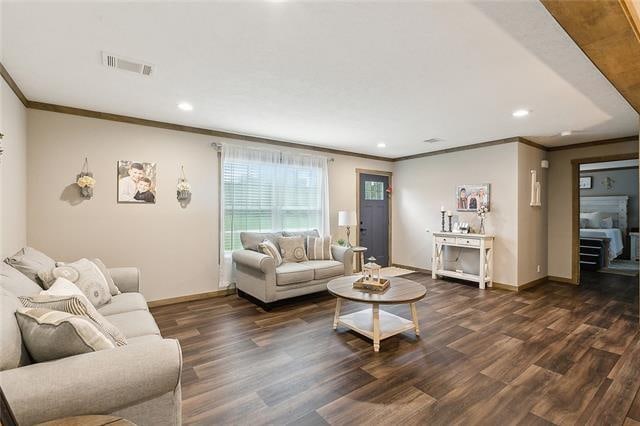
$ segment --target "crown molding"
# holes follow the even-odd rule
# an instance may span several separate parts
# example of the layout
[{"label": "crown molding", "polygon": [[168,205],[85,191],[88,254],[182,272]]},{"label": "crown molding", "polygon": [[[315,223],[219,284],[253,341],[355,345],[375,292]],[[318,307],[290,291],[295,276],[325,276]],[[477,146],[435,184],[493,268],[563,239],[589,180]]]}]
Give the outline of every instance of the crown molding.
[{"label": "crown molding", "polygon": [[15,94],[25,107],[25,108],[29,108],[29,101],[25,96],[2,63],[0,63],[0,74]]},{"label": "crown molding", "polygon": [[601,140],[599,140],[572,144],[559,146],[549,147],[547,149],[548,151],[553,152],[563,150],[591,147],[592,146],[612,144],[618,143],[635,141],[639,141],[639,135],[632,135],[624,137]]}]

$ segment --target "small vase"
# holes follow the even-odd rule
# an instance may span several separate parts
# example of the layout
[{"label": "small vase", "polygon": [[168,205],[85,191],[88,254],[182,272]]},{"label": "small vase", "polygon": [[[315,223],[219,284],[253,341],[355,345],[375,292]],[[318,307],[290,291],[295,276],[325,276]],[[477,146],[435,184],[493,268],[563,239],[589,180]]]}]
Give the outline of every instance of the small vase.
[{"label": "small vase", "polygon": [[479,233],[481,234],[485,234],[484,218],[481,218]]},{"label": "small vase", "polygon": [[188,199],[190,195],[190,191],[186,190],[178,190],[177,193],[177,199],[181,201],[186,200]]},{"label": "small vase", "polygon": [[93,195],[93,189],[89,187],[82,187],[81,190],[81,195],[82,197],[87,199],[91,199]]}]

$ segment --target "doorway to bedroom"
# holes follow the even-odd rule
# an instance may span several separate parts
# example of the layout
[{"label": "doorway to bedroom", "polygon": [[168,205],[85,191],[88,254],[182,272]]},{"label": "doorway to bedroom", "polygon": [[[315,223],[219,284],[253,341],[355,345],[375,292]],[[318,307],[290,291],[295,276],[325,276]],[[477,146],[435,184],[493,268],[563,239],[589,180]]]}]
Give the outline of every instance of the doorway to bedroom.
[{"label": "doorway to bedroom", "polygon": [[[637,158],[603,161],[592,160],[588,162],[583,162],[578,165],[577,187],[579,205],[577,223],[579,241],[578,252],[579,269],[582,283],[589,278],[608,278],[613,279],[617,276],[637,277],[640,273],[640,249],[638,243],[639,214],[638,210],[639,202],[638,195],[639,187],[639,163]],[[599,274],[605,274],[612,277],[606,277]]]}]

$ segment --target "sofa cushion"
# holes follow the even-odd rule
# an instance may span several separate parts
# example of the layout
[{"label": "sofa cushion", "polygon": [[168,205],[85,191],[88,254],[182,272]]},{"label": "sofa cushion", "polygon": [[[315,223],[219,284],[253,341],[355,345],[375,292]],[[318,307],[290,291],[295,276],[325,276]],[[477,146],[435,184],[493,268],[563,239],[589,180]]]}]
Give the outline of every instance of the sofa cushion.
[{"label": "sofa cushion", "polygon": [[27,308],[40,308],[59,311],[68,313],[78,316],[85,317],[93,321],[98,327],[99,331],[111,338],[116,344],[116,346],[123,346],[127,344],[126,339],[123,334],[100,314],[84,295],[80,294],[68,295],[64,295],[60,296],[44,294],[30,297],[20,297],[19,299],[23,306]]},{"label": "sofa cushion", "polygon": [[155,335],[147,335],[130,338],[128,342],[129,345],[136,344],[144,344],[151,343],[155,341],[163,340],[162,336],[153,334]]},{"label": "sofa cushion", "polygon": [[25,275],[31,280],[37,283],[40,283],[37,273],[44,270],[50,270],[56,266],[55,261],[43,253],[31,247],[26,247],[4,260],[12,266]]},{"label": "sofa cushion", "polygon": [[297,236],[291,237],[282,237],[278,238],[278,243],[280,247],[280,251],[282,256],[283,262],[295,262],[293,263],[302,262],[308,260],[305,250],[304,245],[304,241],[303,237]]},{"label": "sofa cushion", "polygon": [[148,311],[148,306],[144,296],[140,293],[122,293],[122,294],[114,296],[110,302],[98,308],[98,312],[106,316],[139,310]]},{"label": "sofa cushion", "polygon": [[104,263],[98,258],[94,258],[92,261],[98,268],[105,278],[109,288],[111,295],[113,296],[121,294],[120,290],[118,288],[115,284],[108,269]]},{"label": "sofa cushion", "polygon": [[19,308],[15,313],[21,332],[23,340],[32,358],[37,362],[43,362],[75,355],[107,349],[111,349],[115,347],[114,343],[107,335],[103,334],[92,320],[86,317],[76,316],[67,312],[38,308]]},{"label": "sofa cushion", "polygon": [[281,286],[286,285],[310,281],[314,280],[314,271],[311,267],[306,265],[303,263],[284,263],[276,268],[276,284]]},{"label": "sofa cushion", "polygon": [[333,260],[331,246],[332,238],[331,236],[323,237],[317,237],[308,236],[306,239],[306,248],[307,256],[309,260]]},{"label": "sofa cushion", "polygon": [[22,273],[8,264],[0,261],[0,287],[16,296],[27,296],[37,294],[43,289],[41,287]]},{"label": "sofa cushion", "polygon": [[52,285],[58,277],[62,277],[67,279],[75,284],[81,290],[94,306],[99,307],[109,302],[112,296],[106,278],[95,263],[87,259],[83,258],[77,261],[52,268],[53,269],[40,271],[38,275],[47,289]]},{"label": "sofa cushion", "polygon": [[301,264],[313,269],[314,273],[314,279],[319,280],[342,275],[344,274],[344,264],[340,262],[333,260],[318,260],[314,261],[306,261]]},{"label": "sofa cushion", "polygon": [[15,312],[22,307],[17,297],[13,294],[4,289],[0,289],[0,371],[19,367],[30,363],[30,359],[27,351],[23,344],[20,330],[15,316]]},{"label": "sofa cushion", "polygon": [[264,240],[263,242],[259,244],[259,251],[273,258],[275,263],[275,266],[279,266],[283,263],[283,259],[278,248],[274,242],[268,240]]},{"label": "sofa cushion", "polygon": [[155,334],[160,336],[160,332],[150,312],[143,310],[134,311],[105,316],[106,319],[119,329],[126,337],[128,339],[135,337]]},{"label": "sofa cushion", "polygon": [[263,242],[265,239],[271,241],[279,248],[277,243],[277,239],[282,236],[282,232],[270,233],[246,232],[240,232],[240,238],[243,248],[248,250],[259,251],[259,244]]},{"label": "sofa cushion", "polygon": [[312,229],[314,230],[302,231],[297,231],[293,232],[289,231],[284,231],[283,230],[282,235],[286,237],[299,236],[303,237],[304,242],[305,246],[305,251],[307,248],[306,244],[307,242],[307,237],[320,237],[319,231],[316,229]]}]

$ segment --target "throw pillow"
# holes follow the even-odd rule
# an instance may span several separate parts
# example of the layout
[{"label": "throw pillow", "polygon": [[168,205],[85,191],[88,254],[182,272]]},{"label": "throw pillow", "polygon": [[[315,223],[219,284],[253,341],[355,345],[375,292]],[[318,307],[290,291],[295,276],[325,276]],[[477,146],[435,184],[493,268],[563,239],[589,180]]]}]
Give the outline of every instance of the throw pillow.
[{"label": "throw pillow", "polygon": [[[127,344],[127,340],[120,330],[103,317],[92,305],[83,294],[63,295],[57,295],[46,294],[42,295],[27,297],[20,297],[19,299],[23,306],[27,308],[40,308],[65,312],[70,314],[87,318],[91,320],[98,326],[100,331],[111,338],[117,346],[123,346]],[[61,288],[59,280],[65,280],[61,277],[52,288],[57,285]],[[69,285],[74,286],[73,284],[67,281],[67,283],[62,283],[66,286]],[[67,292],[66,288],[63,292]]]},{"label": "throw pillow", "polygon": [[273,258],[275,262],[275,267],[279,266],[283,263],[283,259],[275,244],[271,241],[266,239],[258,246],[261,252]]},{"label": "throw pillow", "polygon": [[92,261],[99,269],[105,278],[109,288],[111,295],[113,296],[121,294],[120,290],[118,288],[112,278],[105,264],[98,258],[94,258]]},{"label": "throw pillow", "polygon": [[325,237],[317,237],[307,236],[307,255],[309,260],[333,260],[332,256],[331,247],[331,243],[332,239],[331,236]]},{"label": "throw pillow", "polygon": [[13,255],[5,259],[5,262],[12,266],[33,281],[39,284],[42,284],[38,277],[38,272],[45,270],[49,270],[55,267],[55,261],[43,253],[30,247],[25,247]]},{"label": "throw pillow", "polygon": [[280,247],[280,251],[284,262],[295,263],[306,261],[308,260],[305,252],[304,245],[304,241],[303,237],[299,236],[293,237],[282,237],[278,238],[278,244]]},{"label": "throw pillow", "polygon": [[93,321],[86,317],[76,316],[66,312],[37,308],[19,308],[15,313],[25,347],[35,362],[43,362],[85,353],[114,348],[114,344],[109,337],[100,332]]},{"label": "throw pillow", "polygon": [[83,258],[75,262],[58,266],[47,271],[41,271],[38,275],[44,284],[45,288],[49,288],[54,283],[57,278],[61,277],[65,278],[75,284],[85,295],[94,306],[99,307],[107,303],[111,300],[111,293],[107,281],[105,277],[96,264],[87,259]]}]

